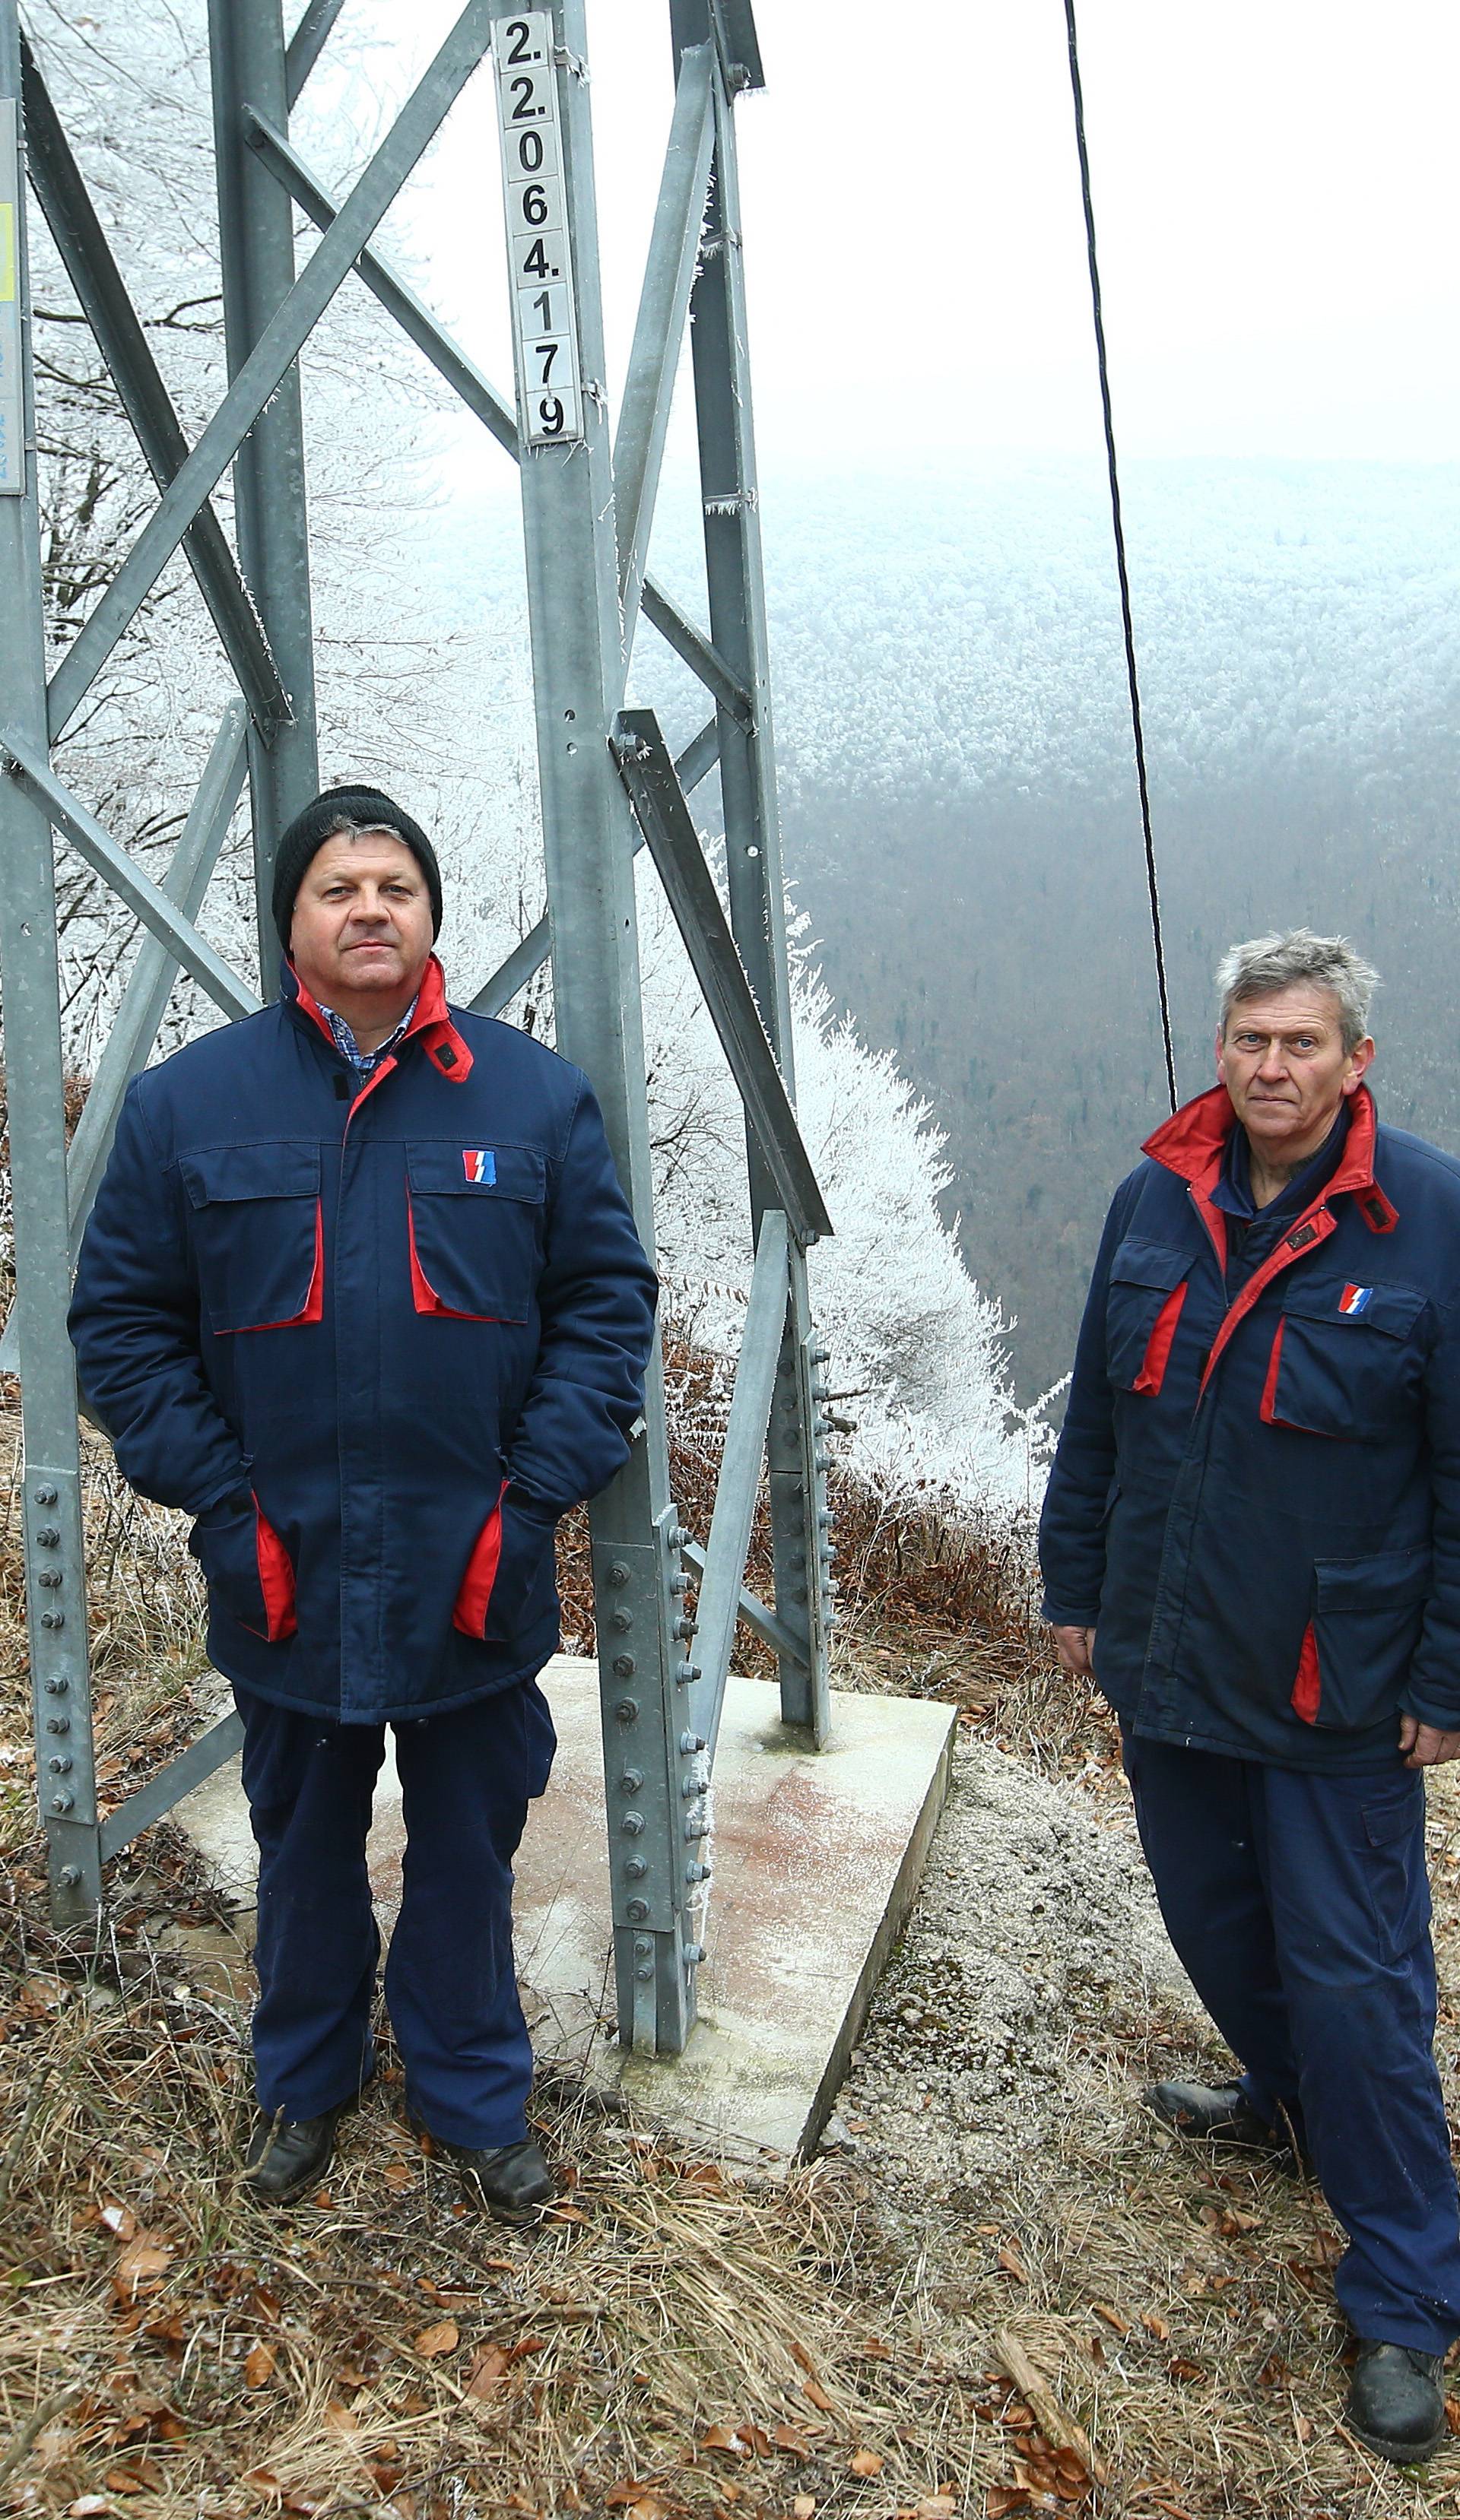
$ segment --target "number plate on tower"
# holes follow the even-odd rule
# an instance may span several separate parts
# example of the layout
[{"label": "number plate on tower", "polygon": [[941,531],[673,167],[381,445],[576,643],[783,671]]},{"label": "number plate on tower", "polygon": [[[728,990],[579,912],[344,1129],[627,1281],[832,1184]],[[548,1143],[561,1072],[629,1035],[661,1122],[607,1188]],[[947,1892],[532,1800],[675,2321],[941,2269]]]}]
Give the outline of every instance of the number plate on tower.
[{"label": "number plate on tower", "polygon": [[568,225],[551,11],[533,9],[498,22],[494,36],[494,58],[501,136],[521,428],[525,444],[537,447],[580,439],[582,432],[574,292]]}]

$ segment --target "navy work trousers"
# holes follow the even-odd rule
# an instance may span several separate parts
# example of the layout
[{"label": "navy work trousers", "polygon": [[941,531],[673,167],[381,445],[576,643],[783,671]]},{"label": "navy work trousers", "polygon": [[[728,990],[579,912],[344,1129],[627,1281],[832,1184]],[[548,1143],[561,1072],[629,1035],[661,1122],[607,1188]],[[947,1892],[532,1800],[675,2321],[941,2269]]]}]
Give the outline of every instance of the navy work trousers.
[{"label": "navy work trousers", "polygon": [[1395,1762],[1382,1773],[1318,1775],[1186,1749],[1126,1734],[1123,1753],[1142,1842],[1169,1936],[1206,2008],[1244,2068],[1245,2092],[1269,2123],[1290,2116],[1349,2244],[1335,2273],[1336,2298],[1356,2333],[1437,2355],[1460,2333],[1460,2208],[1434,2048],[1437,1993],[1424,1842],[1425,1794],[1422,1775]]},{"label": "navy work trousers", "polygon": [[[547,1704],[533,1682],[453,1711],[393,1726],[406,1838],[400,1910],[385,1969],[387,2005],[403,2060],[408,2103],[433,2134],[450,2142],[487,2148],[524,2140],[532,2056],[516,1986],[511,1924],[512,1866],[530,1798],[544,1791],[556,1743]],[[365,1857],[373,1794],[385,1748],[385,1726],[345,1725],[291,1711],[236,1688],[245,1733],[243,1779],[259,1857],[256,1968],[260,1992],[253,2021],[255,2087],[261,2109],[293,2120],[316,2116],[353,2095],[372,2072],[371,2020],[379,1945]]]}]

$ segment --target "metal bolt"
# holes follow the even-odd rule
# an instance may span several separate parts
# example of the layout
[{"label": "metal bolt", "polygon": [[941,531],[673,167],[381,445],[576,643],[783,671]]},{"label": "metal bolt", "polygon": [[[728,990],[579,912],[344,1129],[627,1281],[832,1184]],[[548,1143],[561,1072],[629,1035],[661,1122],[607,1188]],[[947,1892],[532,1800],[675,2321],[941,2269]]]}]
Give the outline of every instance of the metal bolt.
[{"label": "metal bolt", "polygon": [[45,1720],[45,1728],[48,1733],[59,1735],[66,1734],[69,1730],[69,1718],[65,1715],[52,1715]]},{"label": "metal bolt", "polygon": [[685,1866],[685,1878],[687,1883],[695,1885],[707,1882],[711,1876],[711,1867],[697,1861],[692,1861]]},{"label": "metal bolt", "polygon": [[35,1534],[35,1539],[38,1546],[47,1549],[59,1547],[60,1533],[56,1527],[48,1525],[38,1529]]},{"label": "metal bolt", "polygon": [[826,1472],[831,1465],[831,1458],[824,1450],[818,1450],[815,1455],[815,1467],[820,1472]]},{"label": "metal bolt", "polygon": [[636,1661],[634,1655],[623,1653],[614,1657],[613,1669],[616,1676],[622,1680],[630,1679],[636,1671]]},{"label": "metal bolt", "polygon": [[628,1767],[623,1771],[619,1780],[620,1790],[631,1796],[637,1793],[642,1787],[644,1781],[643,1773],[636,1768]]},{"label": "metal bolt", "polygon": [[51,1756],[47,1763],[49,1772],[55,1775],[61,1775],[70,1772],[73,1763],[69,1754],[60,1754]]},{"label": "metal bolt", "polygon": [[647,1920],[649,1913],[648,1903],[641,1897],[634,1897],[626,1903],[626,1916],[631,1923],[640,1923]]},{"label": "metal bolt", "polygon": [[819,1530],[829,1532],[833,1529],[835,1522],[835,1513],[829,1508],[821,1508],[816,1515]]},{"label": "metal bolt", "polygon": [[654,1944],[651,1937],[641,1934],[635,1936],[634,1951],[636,1958],[654,1958]]},{"label": "metal bolt", "polygon": [[707,1956],[706,1947],[700,1944],[689,1944],[684,1947],[683,1957],[686,1966],[696,1966],[705,1960]]},{"label": "metal bolt", "polygon": [[675,1598],[681,1597],[688,1591],[689,1577],[684,1572],[677,1572],[669,1578],[668,1591]]},{"label": "metal bolt", "polygon": [[616,1588],[621,1588],[630,1581],[630,1570],[628,1566],[616,1560],[609,1566],[607,1573],[608,1584]]},{"label": "metal bolt", "polygon": [[693,1756],[704,1750],[707,1745],[706,1738],[691,1730],[687,1730],[680,1735],[679,1748],[683,1756]]},{"label": "metal bolt", "polygon": [[42,1589],[52,1590],[59,1589],[63,1582],[63,1576],[60,1568],[46,1567],[38,1571],[37,1582]]},{"label": "metal bolt", "polygon": [[80,1886],[82,1876],[79,1867],[71,1864],[62,1867],[59,1875],[60,1885],[72,1890]]},{"label": "metal bolt", "polygon": [[644,1983],[651,1983],[656,1973],[652,1962],[637,1965],[634,1972],[637,1980]]},{"label": "metal bolt", "polygon": [[74,1795],[66,1789],[58,1792],[52,1796],[50,1808],[54,1815],[63,1816],[70,1812],[74,1803]]},{"label": "metal bolt", "polygon": [[824,1344],[816,1343],[809,1348],[809,1358],[812,1366],[822,1366],[829,1362],[830,1351]]},{"label": "metal bolt", "polygon": [[692,1814],[685,1819],[684,1833],[687,1842],[694,1842],[709,1834],[709,1822],[703,1814]]},{"label": "metal bolt", "polygon": [[619,1605],[611,1613],[610,1625],[616,1632],[625,1633],[631,1629],[633,1623],[632,1614],[625,1606]]},{"label": "metal bolt", "polygon": [[675,1621],[672,1633],[677,1641],[688,1642],[693,1639],[698,1630],[698,1622],[686,1614]]},{"label": "metal bolt", "polygon": [[676,1667],[675,1678],[678,1685],[692,1685],[698,1682],[702,1676],[701,1666],[687,1660]]},{"label": "metal bolt", "polygon": [[676,1523],[666,1535],[669,1548],[676,1551],[681,1550],[690,1535],[682,1525]]},{"label": "metal bolt", "polygon": [[58,1491],[53,1484],[42,1484],[35,1489],[34,1494],[35,1502],[44,1508],[52,1508],[58,1503]]},{"label": "metal bolt", "polygon": [[630,1697],[625,1697],[616,1702],[614,1709],[615,1717],[619,1724],[627,1726],[637,1721],[640,1711],[638,1702]]},{"label": "metal bolt", "polygon": [[642,1858],[634,1857],[626,1861],[623,1868],[625,1878],[632,1880],[641,1880],[646,1877],[648,1868],[646,1862]]},{"label": "metal bolt", "polygon": [[65,1624],[65,1612],[58,1610],[47,1610],[41,1614],[40,1623],[43,1628],[49,1631],[60,1630]]},{"label": "metal bolt", "polygon": [[705,1790],[705,1779],[690,1772],[684,1778],[681,1788],[682,1799],[691,1800],[701,1796]]},{"label": "metal bolt", "polygon": [[54,1695],[64,1695],[69,1691],[69,1678],[60,1675],[53,1675],[44,1683],[47,1692]]},{"label": "metal bolt", "polygon": [[812,1401],[818,1405],[824,1405],[829,1399],[829,1387],[824,1378],[817,1376],[812,1379],[810,1386],[810,1394]]},{"label": "metal bolt", "polygon": [[624,1814],[621,1822],[621,1832],[635,1837],[644,1831],[645,1818],[641,1812],[631,1811]]}]

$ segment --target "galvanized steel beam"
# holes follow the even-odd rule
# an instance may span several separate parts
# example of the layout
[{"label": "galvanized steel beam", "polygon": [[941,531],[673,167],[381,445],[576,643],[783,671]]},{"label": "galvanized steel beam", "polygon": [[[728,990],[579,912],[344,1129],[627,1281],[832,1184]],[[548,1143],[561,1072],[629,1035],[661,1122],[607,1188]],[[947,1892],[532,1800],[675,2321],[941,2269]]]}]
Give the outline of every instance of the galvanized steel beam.
[{"label": "galvanized steel beam", "polygon": [[742,1583],[751,1538],[788,1309],[790,1249],[786,1217],[772,1208],[762,1215],[740,1354],[738,1359],[699,1597],[697,1651],[703,1674],[693,1692],[691,1721],[713,1760],[737,1625]]},{"label": "galvanized steel beam", "polygon": [[775,1056],[767,1040],[759,1011],[653,710],[623,710],[616,719],[614,748],[618,766],[753,1129],[762,1161],[801,1248],[833,1230]]},{"label": "galvanized steel beam", "polygon": [[286,56],[286,99],[288,109],[292,112],[340,15],[344,0],[309,0],[288,44]]},{"label": "galvanized steel beam", "polygon": [[[558,301],[574,327],[572,371],[583,382],[566,443],[523,441],[520,468],[558,1048],[593,1077],[617,1167],[647,1250],[654,1255],[653,1192],[633,878],[632,819],[606,742],[622,680],[611,451],[603,381],[602,310],[583,0],[560,0],[539,16],[491,0],[504,110],[513,76],[523,83],[533,123],[553,144],[560,227]],[[695,2016],[696,1947],[688,1937],[686,1783],[693,1783],[693,1761],[683,1749],[677,1594],[679,1530],[670,1498],[661,1362],[657,1346],[648,1380],[644,1431],[624,1468],[590,1508],[604,1732],[619,2039],[644,2051],[682,2049]],[[519,374],[519,416],[540,414],[539,380]],[[530,33],[511,38],[520,68],[509,68],[507,27],[519,22]]]},{"label": "galvanized steel beam", "polygon": [[[299,370],[292,364],[233,456],[238,551],[290,702],[290,719],[265,742],[256,730],[250,740],[250,773],[260,986],[264,998],[273,997],[279,953],[270,907],[274,862],[280,833],[319,789],[304,443]],[[284,121],[288,112],[286,51],[280,0],[209,0],[208,22],[226,359],[230,382],[238,379],[297,285],[291,208],[249,149],[245,111],[249,103]]]},{"label": "galvanized steel beam", "polygon": [[[730,923],[791,1101],[795,1093],[789,976],[738,180],[731,89],[759,81],[759,58],[750,7],[722,8],[719,0],[671,0],[671,22],[680,65],[706,41],[715,42],[721,57],[714,83],[715,148],[711,203],[690,308],[710,637],[753,703],[749,721],[721,713],[720,761]],[[810,1667],[779,1663],[783,1715],[822,1742],[830,1725],[828,1643],[831,1619],[823,1418],[814,1398],[813,1331],[803,1253],[792,1251],[790,1315],[768,1442],[776,1613],[787,1626],[807,1629]],[[753,1220],[781,1199],[778,1187],[753,1134],[747,1148]]]},{"label": "galvanized steel beam", "polygon": [[[0,982],[5,1013],[8,1120],[23,1388],[23,1542],[38,1796],[46,1832],[52,1910],[59,1921],[74,1924],[96,1909],[101,1887],[91,1727],[79,1442],[74,1366],[66,1328],[69,1282],[64,1090],[53,849],[46,810],[26,785],[0,775]],[[30,284],[21,153],[23,131],[17,0],[0,0],[0,293],[21,319],[0,334],[0,403],[19,424],[19,439],[0,446],[0,693],[23,741],[45,756],[44,609],[29,319]]]},{"label": "galvanized steel beam", "polygon": [[671,403],[674,376],[687,319],[714,142],[711,49],[708,44],[683,56],[614,451],[614,479],[625,670],[632,651]]}]

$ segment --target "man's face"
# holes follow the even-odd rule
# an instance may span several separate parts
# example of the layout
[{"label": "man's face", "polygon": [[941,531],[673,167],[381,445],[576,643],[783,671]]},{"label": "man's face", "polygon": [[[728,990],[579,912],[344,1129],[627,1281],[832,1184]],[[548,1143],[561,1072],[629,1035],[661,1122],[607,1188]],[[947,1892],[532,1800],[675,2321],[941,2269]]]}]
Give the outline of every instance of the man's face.
[{"label": "man's face", "polygon": [[344,1012],[350,1000],[409,1001],[420,985],[433,943],[432,906],[422,870],[406,843],[383,831],[340,835],[327,839],[310,862],[297,897],[290,938],[290,956],[304,987],[321,1003]]},{"label": "man's face", "polygon": [[1350,1052],[1344,1049],[1340,1007],[1332,991],[1297,983],[1269,996],[1239,1001],[1233,1006],[1216,1043],[1216,1069],[1255,1153],[1275,1166],[1302,1161],[1323,1144],[1346,1097],[1354,1093],[1374,1055],[1375,1044],[1367,1036]]}]

